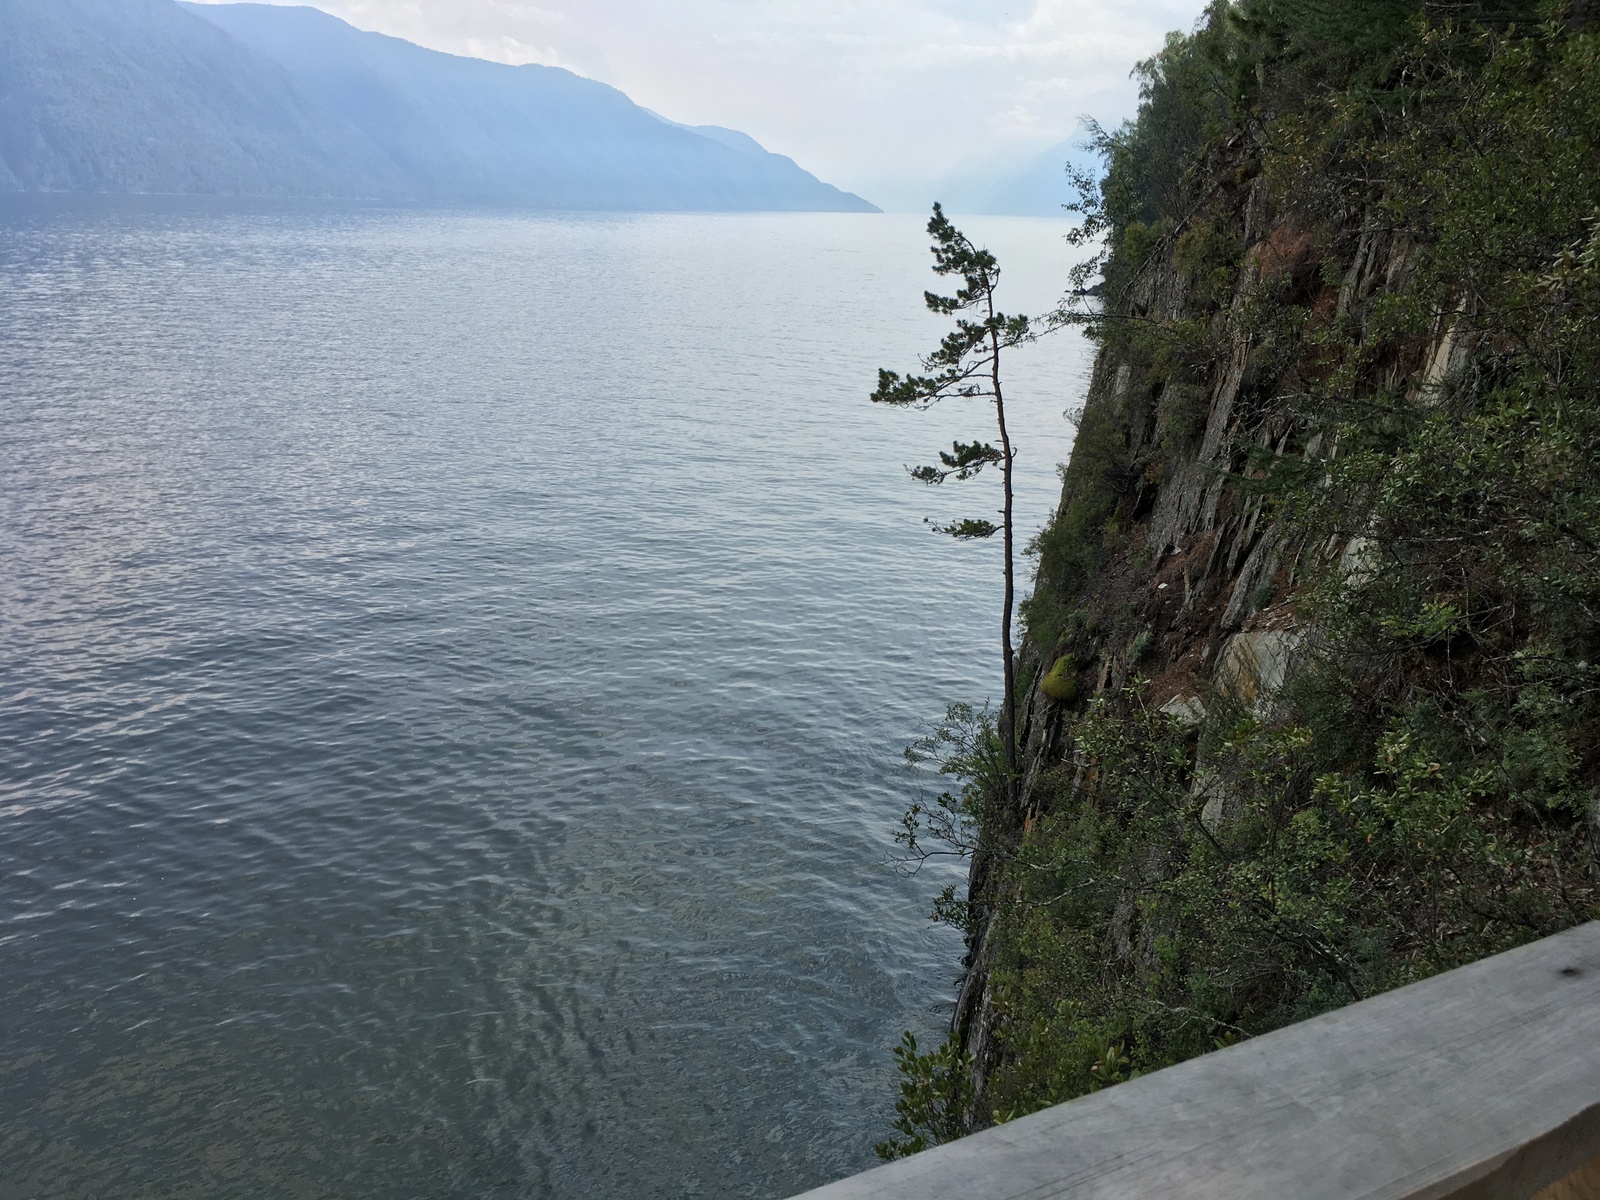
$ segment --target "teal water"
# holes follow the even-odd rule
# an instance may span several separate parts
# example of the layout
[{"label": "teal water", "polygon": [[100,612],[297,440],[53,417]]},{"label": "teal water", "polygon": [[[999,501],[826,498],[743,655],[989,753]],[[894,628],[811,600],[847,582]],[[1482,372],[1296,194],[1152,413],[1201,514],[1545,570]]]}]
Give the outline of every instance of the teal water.
[{"label": "teal water", "polygon": [[[922,523],[993,507],[984,483],[928,492],[899,469],[985,427],[983,411],[903,414],[866,403],[878,365],[904,365],[939,334],[917,299],[932,280],[920,219],[888,216],[533,216],[165,202],[59,200],[0,208],[0,1197],[714,1197],[783,1195],[868,1165],[893,1111],[892,1046],[904,1027],[933,1035],[944,1021],[962,948],[924,916],[940,876],[903,877],[886,864],[898,813],[928,783],[902,764],[899,750],[950,702],[995,692],[998,548],[938,539]],[[1035,350],[1013,377],[1029,530],[1048,514],[1086,352],[1066,338]],[[1000,254],[1015,305],[1047,305],[1070,262],[1057,223],[991,219],[972,226]]]}]

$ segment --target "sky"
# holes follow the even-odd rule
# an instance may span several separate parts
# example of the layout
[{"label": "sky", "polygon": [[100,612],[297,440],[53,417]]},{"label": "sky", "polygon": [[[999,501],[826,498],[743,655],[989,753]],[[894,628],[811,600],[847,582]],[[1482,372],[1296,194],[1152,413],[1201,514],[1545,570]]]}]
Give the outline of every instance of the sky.
[{"label": "sky", "polygon": [[1168,30],[1193,28],[1205,0],[568,0],[318,0],[314,5],[363,29],[391,34],[439,50],[508,62],[562,66],[617,87],[637,102],[675,121],[736,127],[827,180],[890,207],[922,207],[929,186],[986,167],[1004,169],[1074,136],[1085,113],[1109,124],[1131,115],[1138,95],[1128,72],[1160,46]]}]

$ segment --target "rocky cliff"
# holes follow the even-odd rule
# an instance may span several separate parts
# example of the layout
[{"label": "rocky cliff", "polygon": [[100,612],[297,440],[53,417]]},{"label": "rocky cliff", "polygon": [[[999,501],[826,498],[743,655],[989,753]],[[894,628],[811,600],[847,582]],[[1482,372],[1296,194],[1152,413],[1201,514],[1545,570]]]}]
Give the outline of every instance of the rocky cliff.
[{"label": "rocky cliff", "polygon": [[977,845],[967,902],[944,910],[968,928],[969,956],[949,1043],[930,1054],[904,1049],[899,1152],[1080,1094],[1600,915],[1600,209],[1600,42],[1584,14],[1554,5],[1362,3],[1343,8],[1267,1],[1214,5],[1200,29],[1143,66],[1144,104],[1138,121],[1101,139],[1109,170],[1085,195],[1086,233],[1108,239],[1098,300],[1075,313],[1101,345],[1057,515],[1035,544],[1039,568],[1019,667],[1021,779],[1001,781],[972,753],[948,763],[968,784],[956,807]]}]

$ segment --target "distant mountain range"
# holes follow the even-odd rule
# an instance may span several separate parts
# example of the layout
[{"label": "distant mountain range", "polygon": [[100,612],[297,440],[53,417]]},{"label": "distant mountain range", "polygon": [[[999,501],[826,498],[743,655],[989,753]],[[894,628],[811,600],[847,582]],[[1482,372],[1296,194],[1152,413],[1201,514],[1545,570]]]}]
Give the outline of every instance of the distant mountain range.
[{"label": "distant mountain range", "polygon": [[953,214],[973,213],[1071,218],[1062,206],[1077,197],[1067,174],[1068,166],[1088,170],[1097,176],[1104,169],[1098,154],[1086,145],[1082,135],[1021,157],[1010,155],[966,166],[931,186]]},{"label": "distant mountain range", "polygon": [[733,129],[680,126],[643,109],[618,90],[554,67],[505,65],[435,52],[395,38],[360,31],[318,10],[258,4],[181,4],[173,0],[0,0],[0,191],[148,193],[332,197],[515,205],[550,209],[875,211],[871,203],[827,184]]}]

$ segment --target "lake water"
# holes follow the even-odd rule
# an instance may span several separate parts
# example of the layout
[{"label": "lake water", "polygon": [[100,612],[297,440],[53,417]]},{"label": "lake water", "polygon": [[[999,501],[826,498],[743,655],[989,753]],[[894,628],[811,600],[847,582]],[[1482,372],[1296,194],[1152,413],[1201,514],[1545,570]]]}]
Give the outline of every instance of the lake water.
[{"label": "lake water", "polygon": [[[8,201],[0,222],[0,1197],[779,1197],[868,1165],[893,1113],[892,1046],[905,1027],[935,1037],[946,1017],[962,948],[924,915],[941,877],[904,878],[888,866],[898,814],[927,784],[899,753],[947,703],[997,691],[998,545],[963,546],[929,533],[922,521],[992,511],[991,484],[920,488],[900,468],[987,427],[985,408],[910,414],[868,404],[877,366],[908,366],[942,329],[919,302],[932,277],[921,218],[888,216],[542,216],[163,201]],[[1070,334],[1019,359],[1012,383],[1029,531],[1049,512],[1088,355]],[[1058,223],[989,218],[969,224],[1001,257],[1010,306],[1039,309],[1054,300],[1071,260]]]}]

